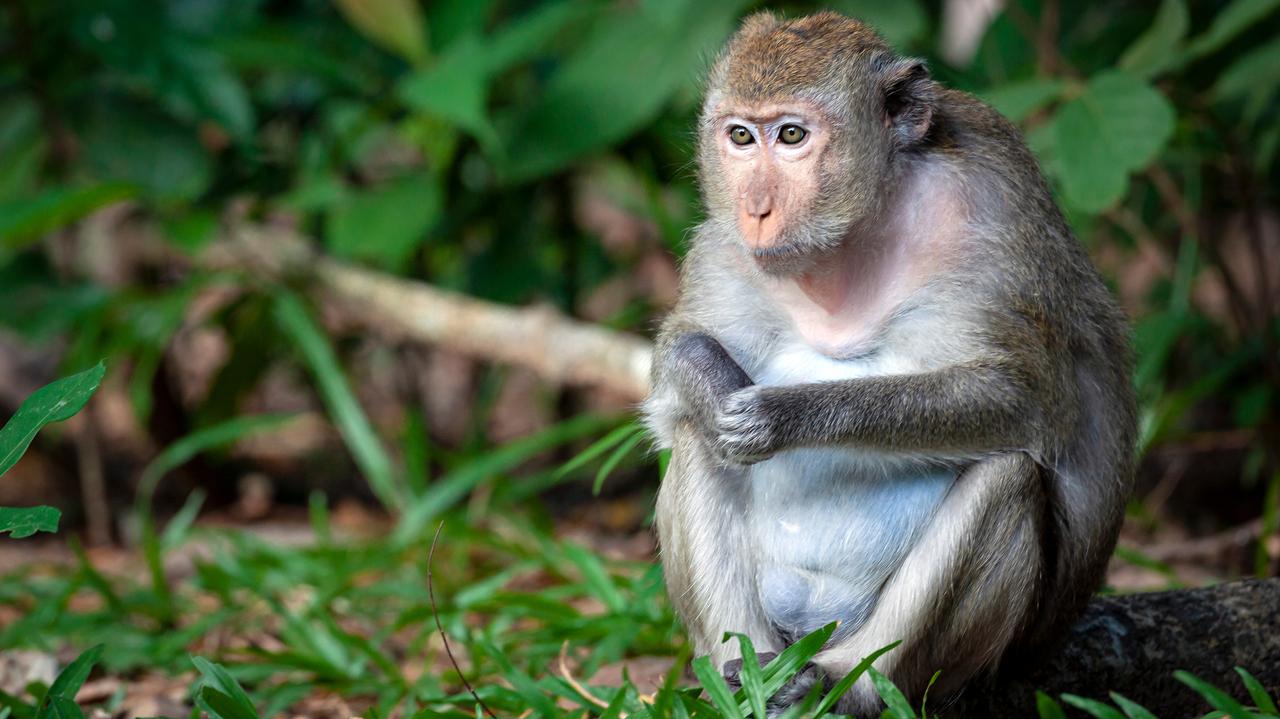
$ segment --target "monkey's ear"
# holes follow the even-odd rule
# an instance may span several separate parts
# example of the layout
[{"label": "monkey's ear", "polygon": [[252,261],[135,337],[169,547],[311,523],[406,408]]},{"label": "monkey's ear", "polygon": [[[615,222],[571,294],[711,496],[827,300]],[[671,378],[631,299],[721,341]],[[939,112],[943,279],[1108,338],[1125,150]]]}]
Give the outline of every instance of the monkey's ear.
[{"label": "monkey's ear", "polygon": [[900,147],[911,146],[921,141],[928,132],[933,118],[934,96],[934,86],[924,62],[919,59],[894,59],[884,70],[882,84],[885,119]]}]

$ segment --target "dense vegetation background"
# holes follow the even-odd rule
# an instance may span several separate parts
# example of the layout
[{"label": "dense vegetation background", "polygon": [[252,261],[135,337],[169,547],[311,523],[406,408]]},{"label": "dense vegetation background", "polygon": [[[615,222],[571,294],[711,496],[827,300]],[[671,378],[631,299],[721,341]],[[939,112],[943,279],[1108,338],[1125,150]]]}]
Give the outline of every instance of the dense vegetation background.
[{"label": "dense vegetation background", "polygon": [[[615,330],[646,335],[674,296],[677,260],[700,211],[690,156],[701,75],[710,57],[755,2],[680,0],[595,1],[193,0],[11,0],[0,12],[0,417],[9,417],[36,388],[105,360],[106,370],[77,384],[87,409],[44,433],[0,480],[0,506],[50,505],[63,513],[59,532],[0,543],[0,649],[25,648],[63,660],[106,641],[98,700],[109,712],[178,715],[190,710],[191,652],[227,663],[263,713],[401,715],[471,706],[440,646],[437,615],[482,697],[501,710],[630,712],[660,685],[684,647],[662,595],[648,524],[661,458],[648,454],[624,393],[555,384],[533,371],[405,337],[330,294],[302,261],[282,270],[268,259],[294,234],[327,259],[509,305],[538,304]],[[978,3],[843,1],[825,5],[869,21],[902,51],[927,58],[937,79],[987,99],[1023,128],[1072,223],[1133,319],[1142,420],[1140,481],[1109,585],[1129,591],[1280,573],[1280,230],[1276,181],[1280,128],[1280,1],[1258,0],[1069,3],[1011,0],[986,21]],[[0,671],[0,715],[32,716],[52,676],[6,684]],[[573,674],[612,688],[598,706],[548,670],[567,641]],[[57,513],[0,513],[21,534],[52,527]],[[427,595],[427,552],[439,520],[446,520],[434,561],[436,602]],[[214,665],[202,665],[198,687],[231,689]],[[226,250],[248,231],[264,257]],[[777,3],[784,14],[812,11],[815,3]]]}]

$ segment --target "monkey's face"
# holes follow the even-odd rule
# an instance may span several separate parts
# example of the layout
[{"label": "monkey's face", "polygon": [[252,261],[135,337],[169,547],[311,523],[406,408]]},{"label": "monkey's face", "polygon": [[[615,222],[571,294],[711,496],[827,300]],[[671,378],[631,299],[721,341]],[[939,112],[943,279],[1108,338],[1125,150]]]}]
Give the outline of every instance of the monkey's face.
[{"label": "monkey's face", "polygon": [[712,201],[725,219],[731,215],[744,245],[760,268],[774,275],[805,270],[822,252],[836,247],[850,228],[848,208],[833,205],[847,204],[847,192],[832,192],[839,176],[846,173],[845,164],[828,152],[834,142],[832,118],[817,105],[801,102],[755,104],[727,100],[720,105],[707,127],[710,135],[704,139],[714,155],[715,175]]}]

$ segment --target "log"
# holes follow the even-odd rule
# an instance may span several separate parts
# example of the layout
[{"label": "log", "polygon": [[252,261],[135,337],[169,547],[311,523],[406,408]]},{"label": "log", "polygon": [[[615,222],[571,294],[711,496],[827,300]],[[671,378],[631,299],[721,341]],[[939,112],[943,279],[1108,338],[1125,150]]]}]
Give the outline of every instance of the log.
[{"label": "log", "polygon": [[1280,579],[1229,582],[1204,588],[1094,598],[1065,638],[1060,649],[1041,658],[1028,672],[1011,666],[988,687],[970,689],[942,717],[1037,717],[1034,694],[1037,689],[1055,697],[1067,693],[1107,702],[1111,691],[1119,693],[1166,719],[1203,716],[1212,709],[1200,695],[1172,676],[1177,669],[1187,671],[1223,690],[1246,706],[1253,704],[1234,669],[1237,665],[1252,673],[1275,698],[1280,691]]},{"label": "log", "polygon": [[646,338],[577,320],[546,306],[514,307],[490,302],[356,266],[315,252],[308,241],[284,229],[244,223],[231,228],[201,256],[204,266],[299,278],[326,298],[340,304],[363,323],[384,335],[394,335],[489,360],[527,367],[549,382],[602,388],[629,401],[640,401],[648,392],[652,343]]}]

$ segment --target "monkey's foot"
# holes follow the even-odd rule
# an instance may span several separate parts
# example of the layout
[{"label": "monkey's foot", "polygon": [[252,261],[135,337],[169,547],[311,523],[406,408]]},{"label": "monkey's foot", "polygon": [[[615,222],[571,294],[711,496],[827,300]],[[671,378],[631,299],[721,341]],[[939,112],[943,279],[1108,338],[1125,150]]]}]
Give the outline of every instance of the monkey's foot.
[{"label": "monkey's foot", "polygon": [[[824,683],[824,676],[814,664],[808,662],[804,667],[776,692],[767,702],[767,708],[770,717],[778,715],[793,705],[802,701],[812,689],[814,685]],[[734,659],[725,663],[722,673],[731,691],[736,691],[741,688],[742,659]],[[772,652],[758,654],[758,660],[762,668],[778,655]]]}]

